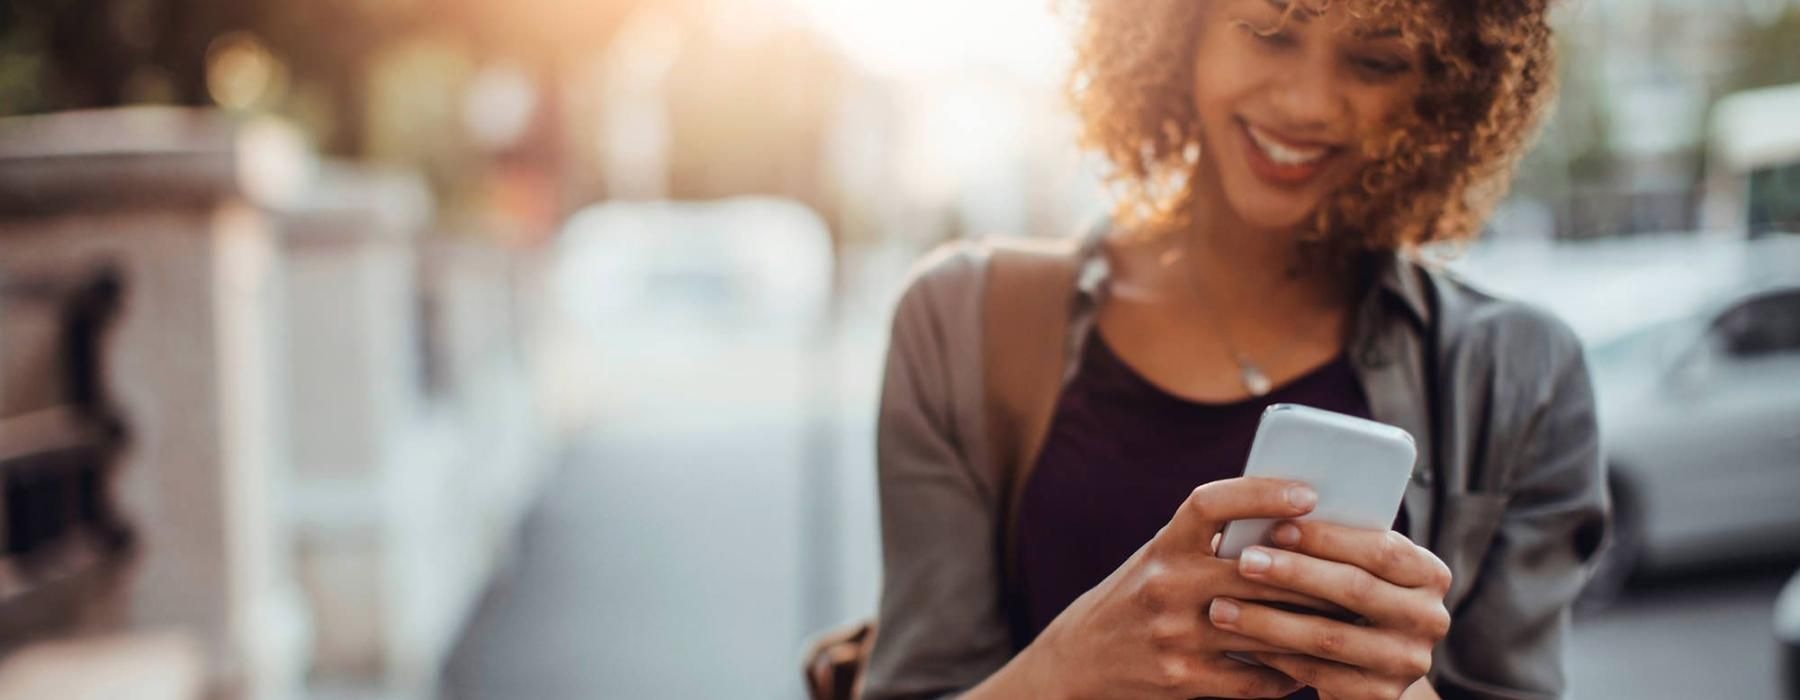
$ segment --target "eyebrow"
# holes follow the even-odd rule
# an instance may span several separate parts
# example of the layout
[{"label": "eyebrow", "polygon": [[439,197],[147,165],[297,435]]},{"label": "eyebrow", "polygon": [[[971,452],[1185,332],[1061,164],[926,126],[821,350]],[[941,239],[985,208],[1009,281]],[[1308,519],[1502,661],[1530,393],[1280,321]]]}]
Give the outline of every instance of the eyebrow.
[{"label": "eyebrow", "polygon": [[1308,22],[1316,12],[1311,11],[1310,8],[1301,7],[1301,9],[1309,11],[1303,13],[1299,12],[1290,13],[1291,0],[1266,0],[1268,4],[1280,11],[1286,16],[1291,16],[1296,18],[1302,22]]}]

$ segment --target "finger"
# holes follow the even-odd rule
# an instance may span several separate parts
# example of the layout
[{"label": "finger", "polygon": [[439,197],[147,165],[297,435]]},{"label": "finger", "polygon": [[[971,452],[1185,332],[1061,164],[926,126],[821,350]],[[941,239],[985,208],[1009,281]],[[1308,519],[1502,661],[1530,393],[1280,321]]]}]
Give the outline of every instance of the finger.
[{"label": "finger", "polygon": [[1399,586],[1448,591],[1451,574],[1447,566],[1434,554],[1398,533],[1354,528],[1321,521],[1308,520],[1283,523],[1276,526],[1272,538],[1279,546],[1319,558],[1354,565]]},{"label": "finger", "polygon": [[1212,597],[1223,596],[1246,600],[1274,602],[1302,608],[1306,608],[1327,614],[1334,614],[1348,612],[1336,604],[1319,597],[1263,581],[1254,580],[1241,575],[1239,560],[1201,559],[1196,566],[1201,570],[1192,575],[1193,580],[1211,582],[1206,591],[1207,598],[1198,602],[1204,605],[1209,604]]},{"label": "finger", "polygon": [[1421,677],[1430,669],[1430,650],[1426,646],[1409,644],[1407,639],[1390,630],[1359,626],[1315,616],[1291,613],[1252,603],[1221,598],[1211,606],[1209,618],[1216,627],[1300,653],[1369,670],[1385,676]]},{"label": "finger", "polygon": [[1334,697],[1359,697],[1371,695],[1370,690],[1380,697],[1399,697],[1408,684],[1401,680],[1374,676],[1359,668],[1299,654],[1281,654],[1255,653],[1252,657],[1301,683]]},{"label": "finger", "polygon": [[1301,683],[1270,667],[1259,667],[1220,656],[1212,656],[1205,668],[1202,681],[1190,689],[1186,695],[1204,695],[1210,697],[1235,698],[1281,698],[1292,694],[1302,687]]},{"label": "finger", "polygon": [[1291,653],[1292,650],[1276,645],[1239,634],[1215,628],[1208,625],[1207,630],[1203,635],[1201,649],[1216,652],[1255,653]]},{"label": "finger", "polygon": [[1211,481],[1193,490],[1154,541],[1158,544],[1193,552],[1211,554],[1210,542],[1227,521],[1247,519],[1276,519],[1295,518],[1310,512],[1317,502],[1316,492],[1307,485],[1292,481],[1247,477]]},{"label": "finger", "polygon": [[1419,589],[1400,587],[1354,565],[1316,558],[1305,554],[1262,547],[1253,547],[1246,550],[1237,562],[1240,573],[1247,579],[1321,598],[1374,621],[1379,625],[1439,637],[1448,632],[1451,619],[1439,595]]}]

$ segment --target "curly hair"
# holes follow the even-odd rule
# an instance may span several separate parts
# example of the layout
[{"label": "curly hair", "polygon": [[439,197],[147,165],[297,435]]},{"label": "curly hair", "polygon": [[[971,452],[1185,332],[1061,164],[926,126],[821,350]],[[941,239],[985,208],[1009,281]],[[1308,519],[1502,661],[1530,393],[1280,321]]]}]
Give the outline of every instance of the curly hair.
[{"label": "curly hair", "polygon": [[[1422,87],[1410,110],[1403,110],[1381,135],[1361,145],[1367,162],[1360,175],[1334,189],[1304,227],[1302,239],[1348,250],[1396,250],[1472,239],[1507,188],[1514,167],[1534,134],[1555,91],[1554,51],[1547,19],[1549,0],[1338,0],[1358,19],[1391,22],[1421,47]],[[1081,125],[1081,142],[1111,161],[1110,181],[1122,190],[1116,215],[1127,222],[1152,223],[1179,220],[1193,196],[1187,183],[1200,158],[1199,119],[1194,105],[1195,63],[1205,0],[1085,0],[1080,4],[1075,63],[1066,88]],[[1306,10],[1322,12],[1317,0],[1309,0]],[[1304,3],[1288,3],[1289,16]]]}]

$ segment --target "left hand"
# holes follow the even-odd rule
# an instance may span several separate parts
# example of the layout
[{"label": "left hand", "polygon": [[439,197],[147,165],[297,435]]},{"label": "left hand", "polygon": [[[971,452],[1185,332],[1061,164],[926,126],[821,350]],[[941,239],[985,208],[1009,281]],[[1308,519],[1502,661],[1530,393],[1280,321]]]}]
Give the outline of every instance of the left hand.
[{"label": "left hand", "polygon": [[1438,557],[1398,533],[1356,529],[1317,521],[1291,521],[1277,526],[1273,538],[1279,548],[1251,547],[1238,560],[1239,571],[1248,579],[1329,601],[1363,618],[1359,623],[1341,622],[1320,616],[1289,612],[1251,602],[1218,597],[1209,608],[1209,618],[1221,629],[1296,652],[1291,654],[1256,653],[1253,657],[1332,698],[1396,700],[1416,684],[1429,689],[1421,680],[1430,670],[1433,646],[1447,634],[1452,620],[1443,603],[1451,582],[1451,571]]}]

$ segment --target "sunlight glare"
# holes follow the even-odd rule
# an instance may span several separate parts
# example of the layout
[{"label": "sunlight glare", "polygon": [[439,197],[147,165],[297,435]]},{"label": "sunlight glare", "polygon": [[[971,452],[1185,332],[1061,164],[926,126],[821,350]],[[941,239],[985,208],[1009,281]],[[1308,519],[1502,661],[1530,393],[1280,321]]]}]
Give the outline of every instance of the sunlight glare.
[{"label": "sunlight glare", "polygon": [[965,71],[972,67],[1002,70],[1024,80],[1048,82],[1058,79],[1066,49],[1066,37],[1047,0],[912,0],[903,3],[890,0],[790,0],[800,12],[836,42],[852,59],[876,72],[892,76],[923,75],[942,72]]}]

